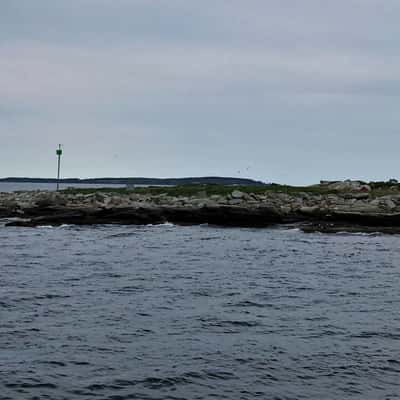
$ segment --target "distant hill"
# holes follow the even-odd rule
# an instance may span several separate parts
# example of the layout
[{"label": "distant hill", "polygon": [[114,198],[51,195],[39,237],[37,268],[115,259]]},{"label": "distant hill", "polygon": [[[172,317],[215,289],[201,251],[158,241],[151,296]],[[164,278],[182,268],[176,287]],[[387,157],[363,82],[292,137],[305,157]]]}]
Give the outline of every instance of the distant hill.
[{"label": "distant hill", "polygon": [[[155,178],[133,177],[128,178],[91,178],[87,179],[71,178],[61,179],[59,183],[70,184],[103,184],[108,185],[112,184],[133,185],[159,185],[163,186],[172,185],[199,184],[209,184],[232,185],[265,185],[264,182],[244,178],[224,177],[198,177],[176,178]],[[56,183],[58,179],[50,178],[40,178],[18,177],[9,177],[7,178],[0,178],[0,182],[27,183]]]}]

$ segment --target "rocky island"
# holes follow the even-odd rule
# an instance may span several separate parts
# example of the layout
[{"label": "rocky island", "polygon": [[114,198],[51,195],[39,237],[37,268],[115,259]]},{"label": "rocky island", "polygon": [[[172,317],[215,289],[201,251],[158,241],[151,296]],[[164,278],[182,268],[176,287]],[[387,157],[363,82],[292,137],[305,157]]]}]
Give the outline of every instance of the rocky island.
[{"label": "rocky island", "polygon": [[392,180],[388,182],[374,182],[368,183],[357,181],[331,182],[322,182],[317,185],[298,187],[271,184],[239,186],[217,185],[186,185],[166,187],[83,189],[69,189],[57,192],[39,191],[0,193],[0,218],[12,218],[6,225],[32,227],[46,225],[77,224],[81,225],[96,224],[159,224],[167,222],[178,224],[208,224],[224,226],[251,227],[263,227],[282,224],[297,226],[305,232],[320,232],[333,233],[342,231],[355,232],[371,232],[400,233],[400,186],[396,181]]}]

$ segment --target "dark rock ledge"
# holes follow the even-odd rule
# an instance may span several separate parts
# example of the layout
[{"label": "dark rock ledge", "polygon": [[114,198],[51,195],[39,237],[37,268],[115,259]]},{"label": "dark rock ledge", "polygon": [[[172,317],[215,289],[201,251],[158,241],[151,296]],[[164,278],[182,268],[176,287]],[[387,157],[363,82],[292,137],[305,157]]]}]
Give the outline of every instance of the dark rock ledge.
[{"label": "dark rock ledge", "polygon": [[275,210],[265,207],[254,209],[230,206],[209,207],[205,206],[200,208],[187,208],[183,207],[177,208],[172,207],[130,208],[117,208],[101,209],[83,208],[79,209],[57,208],[35,209],[26,210],[23,219],[16,220],[8,223],[7,226],[20,226],[33,227],[43,225],[51,225],[55,226],[65,224],[87,225],[98,224],[131,224],[136,225],[159,224],[168,222],[185,225],[206,224],[225,226],[250,227],[264,227],[283,222],[282,216],[278,214]]},{"label": "dark rock ledge", "polygon": [[[128,208],[110,208],[106,209],[94,208],[72,208],[58,207],[34,208],[25,210],[24,215],[8,223],[7,226],[14,226],[33,227],[47,225],[57,226],[65,224],[85,225],[102,224],[117,224],[136,225],[159,224],[170,222],[175,224],[186,225],[206,224],[230,227],[266,227],[274,225],[294,224],[306,232],[336,233],[341,232],[366,232],[371,233],[378,232],[395,234],[400,233],[400,214],[379,214],[351,212],[337,212],[323,214],[319,211],[313,214],[309,213],[305,214],[301,213],[286,214],[280,213],[272,208],[266,207],[249,208],[234,206],[206,206],[204,207],[150,207]],[[15,214],[4,215],[2,216],[15,217]]]}]

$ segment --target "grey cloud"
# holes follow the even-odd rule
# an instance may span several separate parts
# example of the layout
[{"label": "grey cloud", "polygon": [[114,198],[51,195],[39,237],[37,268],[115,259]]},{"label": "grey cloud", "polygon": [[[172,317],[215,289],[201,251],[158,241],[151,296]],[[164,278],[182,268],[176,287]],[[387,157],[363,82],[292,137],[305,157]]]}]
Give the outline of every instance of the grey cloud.
[{"label": "grey cloud", "polygon": [[344,52],[314,51],[298,52],[261,50],[257,48],[235,49],[177,47],[169,46],[134,46],[88,49],[30,44],[1,46],[0,51],[3,61],[0,67],[0,97],[17,102],[29,101],[39,104],[43,101],[53,102],[55,98],[64,103],[69,101],[75,104],[84,101],[101,102],[101,94],[125,101],[127,96],[168,96],[181,95],[188,91],[196,95],[213,95],[236,90],[245,92],[247,86],[255,95],[261,91],[276,93],[317,92],[370,92],[383,93],[387,90],[398,90],[400,58],[391,64],[367,55]]},{"label": "grey cloud", "polygon": [[[214,1],[192,2],[180,0],[94,0],[56,1],[4,0],[0,7],[0,133],[4,149],[0,163],[1,175],[49,175],[52,166],[54,144],[60,141],[66,145],[66,174],[81,176],[129,175],[178,176],[202,174],[246,174],[264,180],[310,183],[321,178],[383,178],[392,176],[397,157],[399,119],[395,101],[400,92],[400,58],[398,51],[400,5],[397,1],[353,0],[330,2],[320,0],[298,1]],[[23,154],[17,162],[13,154]]]}]

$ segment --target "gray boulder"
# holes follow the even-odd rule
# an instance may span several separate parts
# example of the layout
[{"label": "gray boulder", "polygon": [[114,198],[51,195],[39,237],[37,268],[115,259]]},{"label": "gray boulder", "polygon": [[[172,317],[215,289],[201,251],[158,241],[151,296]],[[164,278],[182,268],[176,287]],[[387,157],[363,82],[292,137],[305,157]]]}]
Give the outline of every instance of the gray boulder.
[{"label": "gray boulder", "polygon": [[234,190],[231,194],[232,199],[241,199],[245,197],[245,193],[242,192],[238,190]]}]

